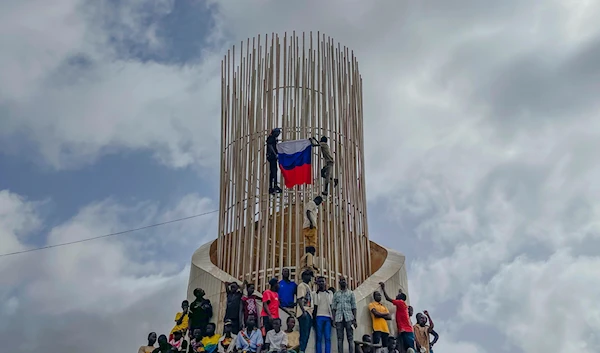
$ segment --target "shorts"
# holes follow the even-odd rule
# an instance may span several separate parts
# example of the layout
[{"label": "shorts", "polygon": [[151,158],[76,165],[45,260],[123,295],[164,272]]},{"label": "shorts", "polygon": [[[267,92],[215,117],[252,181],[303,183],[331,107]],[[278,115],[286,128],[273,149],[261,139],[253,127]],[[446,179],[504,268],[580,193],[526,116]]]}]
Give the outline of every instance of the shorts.
[{"label": "shorts", "polygon": [[317,244],[316,242],[317,234],[317,228],[315,227],[313,228],[303,228],[302,234],[303,234],[304,239],[305,243],[305,247],[311,247],[311,246],[316,248]]}]

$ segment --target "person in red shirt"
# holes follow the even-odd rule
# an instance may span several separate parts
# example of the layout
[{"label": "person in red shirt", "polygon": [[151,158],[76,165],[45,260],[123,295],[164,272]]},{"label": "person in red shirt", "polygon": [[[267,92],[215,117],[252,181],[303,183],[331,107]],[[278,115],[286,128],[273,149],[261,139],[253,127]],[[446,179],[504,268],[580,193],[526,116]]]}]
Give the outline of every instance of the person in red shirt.
[{"label": "person in red shirt", "polygon": [[380,283],[382,291],[386,300],[392,303],[396,308],[396,320],[398,336],[397,340],[397,344],[403,346],[404,351],[410,352],[409,348],[415,350],[415,338],[412,326],[410,320],[408,307],[406,303],[407,296],[400,290],[395,300],[389,297],[385,290],[385,283]]},{"label": "person in red shirt", "polygon": [[262,296],[263,308],[261,314],[262,324],[265,333],[273,329],[272,324],[273,319],[279,318],[279,313],[280,303],[278,293],[278,288],[279,286],[277,278],[272,278],[269,282],[270,288],[264,291]]}]

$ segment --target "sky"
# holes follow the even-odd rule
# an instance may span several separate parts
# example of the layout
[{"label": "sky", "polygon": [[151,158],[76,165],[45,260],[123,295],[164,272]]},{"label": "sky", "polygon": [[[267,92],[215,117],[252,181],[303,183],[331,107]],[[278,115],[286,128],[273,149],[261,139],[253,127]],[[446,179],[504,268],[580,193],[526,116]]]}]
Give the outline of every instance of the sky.
[{"label": "sky", "polygon": [[[218,204],[220,81],[220,59],[230,46],[257,34],[320,30],[353,49],[358,58],[363,81],[368,210],[371,240],[406,254],[412,306],[431,313],[440,337],[436,353],[481,353],[593,353],[600,347],[600,205],[600,155],[593,150],[600,147],[600,102],[596,97],[600,86],[600,3],[596,1],[455,0],[405,1],[331,1],[96,0],[1,0],[0,6],[0,254],[80,239],[215,210]],[[186,290],[191,253],[217,235],[217,218],[214,214],[133,234],[20,255],[0,257],[0,340],[7,352],[136,351],[150,331],[167,332]]]}]

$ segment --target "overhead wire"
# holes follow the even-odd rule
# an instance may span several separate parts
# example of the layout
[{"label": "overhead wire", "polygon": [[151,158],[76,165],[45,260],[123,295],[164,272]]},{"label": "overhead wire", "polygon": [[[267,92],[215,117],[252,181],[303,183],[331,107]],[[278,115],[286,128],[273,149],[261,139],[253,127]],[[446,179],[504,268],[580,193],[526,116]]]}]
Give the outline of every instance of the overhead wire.
[{"label": "overhead wire", "polygon": [[14,255],[22,254],[37,251],[66,246],[109,237],[121,235],[164,225],[183,221],[199,217],[218,212],[218,210],[213,210],[207,212],[181,218],[153,224],[137,228],[129,229],[113,233],[106,234],[88,238],[67,242],[50,245],[34,248],[27,249],[8,253],[0,254],[0,257],[4,257]]}]

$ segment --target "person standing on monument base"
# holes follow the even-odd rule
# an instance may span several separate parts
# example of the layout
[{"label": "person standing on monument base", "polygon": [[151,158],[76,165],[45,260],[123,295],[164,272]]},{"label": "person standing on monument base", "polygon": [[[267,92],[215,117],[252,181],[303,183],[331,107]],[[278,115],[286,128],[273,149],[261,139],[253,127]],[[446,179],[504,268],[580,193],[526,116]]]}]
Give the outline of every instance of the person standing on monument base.
[{"label": "person standing on monument base", "polygon": [[373,294],[374,301],[370,303],[368,307],[371,314],[372,319],[373,335],[373,344],[376,345],[380,344],[384,347],[389,335],[389,328],[387,322],[388,320],[392,320],[391,314],[390,314],[388,309],[382,304],[381,305],[382,296],[379,291],[375,291]]},{"label": "person standing on monument base", "polygon": [[[418,352],[425,353],[430,353],[430,334],[434,327],[434,324],[427,310],[422,313],[417,313],[416,315],[417,323],[413,327],[415,337],[415,341]],[[431,325],[427,325],[428,318]]]},{"label": "person standing on monument base", "polygon": [[248,283],[245,279],[244,286],[248,295],[242,296],[243,310],[243,314],[244,316],[243,321],[244,325],[250,317],[254,317],[256,323],[258,319],[258,306],[257,301],[258,297],[256,296],[255,287],[254,283]]},{"label": "person standing on monument base", "polygon": [[395,300],[389,297],[385,289],[385,285],[382,281],[380,284],[384,297],[396,307],[396,316],[395,314],[398,335],[397,340],[398,345],[403,347],[403,350],[409,353],[414,353],[415,348],[415,338],[409,316],[409,311],[406,302],[407,296],[400,289]]},{"label": "person standing on monument base", "polygon": [[273,329],[272,324],[273,319],[280,318],[279,309],[281,309],[289,315],[294,315],[287,309],[283,307],[282,308],[278,294],[279,284],[276,278],[272,278],[269,282],[270,288],[264,292],[262,296],[263,308],[261,313],[262,323],[265,330],[265,333]]},{"label": "person standing on monument base", "polygon": [[354,349],[354,340],[353,338],[354,328],[357,324],[356,319],[356,302],[354,294],[348,287],[346,278],[342,276],[339,280],[340,290],[336,291],[333,296],[332,311],[336,328],[338,351],[339,353],[343,353],[344,339],[344,331],[345,331],[348,344],[348,352],[353,353]]},{"label": "person standing on monument base", "polygon": [[299,324],[299,331],[300,335],[299,344],[299,353],[304,353],[306,349],[309,340],[311,328],[313,309],[313,298],[311,289],[309,283],[311,282],[313,275],[313,271],[309,269],[305,269],[302,273],[302,283],[298,284],[297,295],[297,312],[296,312]]},{"label": "person standing on monument base", "polygon": [[281,132],[281,129],[275,127],[271,132],[266,141],[267,148],[266,157],[269,164],[269,194],[280,193],[283,191],[277,184],[278,155],[277,146],[277,139]]},{"label": "person standing on monument base", "polygon": [[225,317],[224,315],[224,320],[230,320],[231,331],[237,335],[237,334],[241,328],[241,324],[243,319],[243,314],[242,293],[240,290],[238,283],[234,282],[230,283],[225,282],[227,295]]},{"label": "person standing on monument base", "polygon": [[314,298],[314,318],[316,338],[316,353],[323,353],[322,348],[322,343],[324,340],[325,353],[331,353],[331,332],[333,324],[332,306],[333,296],[331,292],[327,288],[324,276],[317,277],[317,284],[318,288]]},{"label": "person standing on monument base", "polygon": [[278,293],[280,301],[281,306],[286,309],[287,312],[294,312],[296,304],[295,303],[295,297],[297,289],[297,285],[295,281],[290,280],[290,272],[289,268],[284,268],[282,271],[282,280],[279,281],[279,286]]},{"label": "person standing on monument base", "polygon": [[329,146],[327,143],[328,141],[327,137],[322,136],[319,142],[315,137],[311,137],[310,139],[312,146],[321,148],[321,152],[324,164],[325,164],[321,171],[321,175],[324,180],[324,187],[322,195],[327,197],[329,185],[333,180],[334,184],[334,187],[336,187],[338,183],[338,179],[332,177],[333,173],[334,159]]},{"label": "person standing on monument base", "polygon": [[303,230],[302,232],[305,244],[306,260],[306,267],[308,267],[316,270],[314,262],[314,256],[316,252],[317,240],[317,222],[316,218],[318,213],[318,207],[322,202],[323,200],[321,196],[317,196],[312,200],[308,201],[305,205],[304,213]]},{"label": "person standing on monument base", "polygon": [[207,325],[212,317],[213,313],[213,309],[210,300],[204,298],[205,294],[204,290],[200,288],[196,288],[193,292],[196,299],[190,304],[189,313],[189,329],[192,335],[195,329],[200,329],[203,336]]}]

